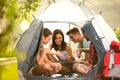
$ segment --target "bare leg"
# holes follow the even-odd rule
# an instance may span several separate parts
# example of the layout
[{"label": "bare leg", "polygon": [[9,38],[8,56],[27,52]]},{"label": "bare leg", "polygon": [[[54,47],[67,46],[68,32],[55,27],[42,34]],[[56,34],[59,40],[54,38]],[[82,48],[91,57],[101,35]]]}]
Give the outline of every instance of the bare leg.
[{"label": "bare leg", "polygon": [[89,67],[83,64],[77,63],[76,62],[73,66],[73,70],[77,71],[78,73],[83,74],[83,75],[88,73]]},{"label": "bare leg", "polygon": [[52,54],[47,54],[48,59],[53,62],[57,62],[57,61]]},{"label": "bare leg", "polygon": [[34,75],[42,75],[43,74],[47,76],[51,76],[51,73],[53,69],[51,68],[49,64],[46,63],[46,64],[41,65],[37,67],[33,68],[32,73]]}]

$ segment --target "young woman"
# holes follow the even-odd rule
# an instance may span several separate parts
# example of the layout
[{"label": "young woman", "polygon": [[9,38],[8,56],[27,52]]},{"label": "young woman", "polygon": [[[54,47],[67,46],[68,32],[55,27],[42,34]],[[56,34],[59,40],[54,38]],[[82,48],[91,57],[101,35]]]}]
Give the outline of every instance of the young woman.
[{"label": "young woman", "polygon": [[[67,44],[64,40],[64,36],[63,32],[59,29],[55,29],[57,30],[54,30],[52,40],[52,44],[50,45],[50,49],[53,51],[54,48],[54,53],[58,58],[62,65],[62,71],[61,69],[60,73],[64,74],[68,73],[72,71],[72,50],[69,44]],[[48,58],[55,62],[56,61],[58,61],[50,57]]]},{"label": "young woman", "polygon": [[32,73],[34,75],[42,75],[51,76],[51,75],[56,73],[60,71],[62,68],[61,64],[59,63],[54,63],[49,60],[46,54],[47,53],[47,49],[43,46],[43,44],[46,45],[49,41],[50,43],[50,41],[52,37],[52,33],[48,28],[44,28],[42,39],[42,45],[39,51],[39,53],[36,60],[37,66],[33,68]]}]

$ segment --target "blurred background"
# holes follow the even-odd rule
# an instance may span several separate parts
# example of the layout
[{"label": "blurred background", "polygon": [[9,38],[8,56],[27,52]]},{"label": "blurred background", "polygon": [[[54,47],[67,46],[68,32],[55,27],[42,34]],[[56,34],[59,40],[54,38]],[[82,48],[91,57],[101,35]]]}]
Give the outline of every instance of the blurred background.
[{"label": "blurred background", "polygon": [[120,4],[119,0],[87,0],[96,6],[97,8],[95,8],[94,6],[93,8],[96,12],[97,9],[98,7],[102,12],[102,14],[101,14],[110,26],[114,29],[118,27],[120,27],[120,14],[119,16],[120,12]]},{"label": "blurred background", "polygon": [[[0,58],[3,57],[9,57],[14,56],[14,50],[15,46],[21,35],[29,26],[33,19],[33,16],[31,15],[36,15],[36,16],[40,14],[52,3],[59,0],[0,0],[0,53]],[[120,1],[118,0],[71,0],[76,3],[80,2],[80,1],[85,3],[97,13],[100,13],[106,21],[110,26],[113,29],[120,28],[120,15]],[[120,29],[117,33],[117,34],[120,39]]]},{"label": "blurred background", "polygon": [[[101,14],[106,21],[110,26],[110,27],[114,29],[120,26],[120,15],[119,17],[120,11],[120,4],[119,0],[72,0],[72,1],[77,3],[82,2],[83,2],[97,13],[101,12]],[[37,8],[36,13],[37,11],[37,15],[41,13],[43,11],[45,10],[43,9],[47,8],[45,7],[49,5],[47,4],[46,3],[47,0],[43,0],[41,3],[41,7]],[[60,1],[58,0],[52,0],[54,1]],[[51,3],[53,1],[51,0],[50,0]]]}]

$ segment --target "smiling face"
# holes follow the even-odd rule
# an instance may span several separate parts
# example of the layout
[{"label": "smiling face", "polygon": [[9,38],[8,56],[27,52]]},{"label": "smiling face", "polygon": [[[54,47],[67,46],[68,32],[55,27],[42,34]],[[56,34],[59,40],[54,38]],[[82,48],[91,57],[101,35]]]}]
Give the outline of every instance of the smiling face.
[{"label": "smiling face", "polygon": [[73,42],[76,43],[80,41],[81,41],[82,38],[80,37],[82,37],[78,28],[75,27],[71,29],[66,33]]},{"label": "smiling face", "polygon": [[53,32],[52,43],[52,49],[53,47],[56,51],[59,50],[64,50],[66,46],[66,43],[64,41],[64,36],[63,32],[59,29],[57,29]]},{"label": "smiling face", "polygon": [[69,36],[70,39],[75,43],[79,42],[79,35],[81,34],[77,33],[72,34],[74,33],[70,33]]},{"label": "smiling face", "polygon": [[61,45],[63,38],[61,34],[56,34],[56,37],[55,42],[57,45]]}]

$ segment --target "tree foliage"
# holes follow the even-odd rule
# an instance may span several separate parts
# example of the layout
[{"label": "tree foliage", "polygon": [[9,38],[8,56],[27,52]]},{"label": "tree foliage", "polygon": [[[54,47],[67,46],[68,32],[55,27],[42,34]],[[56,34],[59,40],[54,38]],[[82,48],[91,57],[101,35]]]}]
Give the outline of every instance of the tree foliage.
[{"label": "tree foliage", "polygon": [[0,28],[0,57],[7,57],[14,56],[13,52],[14,53],[13,49],[14,51],[14,39],[12,38],[12,34],[13,30],[17,27],[20,27],[18,26],[21,20],[25,19],[29,20],[31,19],[27,16],[31,14],[30,13],[35,11],[38,6],[40,6],[40,4],[41,0],[0,0],[0,25],[1,23]]},{"label": "tree foliage", "polygon": [[118,39],[120,42],[120,28],[117,28],[115,32]]}]

